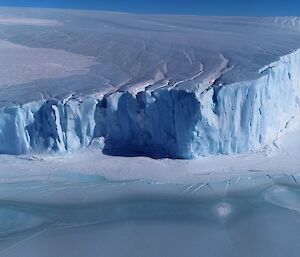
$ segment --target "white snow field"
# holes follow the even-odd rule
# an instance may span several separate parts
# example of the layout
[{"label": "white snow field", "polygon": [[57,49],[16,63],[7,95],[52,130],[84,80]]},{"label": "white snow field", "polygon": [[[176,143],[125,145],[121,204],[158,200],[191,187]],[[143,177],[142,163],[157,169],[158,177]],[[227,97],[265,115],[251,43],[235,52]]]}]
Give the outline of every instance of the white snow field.
[{"label": "white snow field", "polygon": [[142,15],[96,11],[18,8],[0,8],[0,257],[106,257],[110,256],[119,257],[228,257],[299,257],[300,247],[299,207],[300,199],[300,18],[293,17],[209,17],[162,15]]}]

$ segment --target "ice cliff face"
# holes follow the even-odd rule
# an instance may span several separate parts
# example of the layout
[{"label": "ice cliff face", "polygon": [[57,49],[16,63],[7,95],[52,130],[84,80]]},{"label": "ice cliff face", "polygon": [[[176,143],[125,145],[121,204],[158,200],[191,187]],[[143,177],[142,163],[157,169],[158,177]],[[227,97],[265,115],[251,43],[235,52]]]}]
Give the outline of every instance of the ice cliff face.
[{"label": "ice cliff face", "polygon": [[136,94],[128,92],[117,92],[100,99],[92,96],[81,99],[72,99],[67,101],[51,100],[31,103],[20,106],[5,107],[0,110],[0,153],[11,154],[21,154],[33,151],[57,151],[62,152],[77,149],[90,144],[93,139],[101,137],[105,139],[104,151],[111,154],[144,154],[154,157],[193,158],[200,155],[244,153],[258,150],[265,145],[271,143],[297,111],[300,104],[300,50],[283,57],[278,61],[261,69],[261,77],[257,80],[241,82],[227,85],[220,85],[216,83],[205,90],[159,89],[152,91],[142,91]]}]

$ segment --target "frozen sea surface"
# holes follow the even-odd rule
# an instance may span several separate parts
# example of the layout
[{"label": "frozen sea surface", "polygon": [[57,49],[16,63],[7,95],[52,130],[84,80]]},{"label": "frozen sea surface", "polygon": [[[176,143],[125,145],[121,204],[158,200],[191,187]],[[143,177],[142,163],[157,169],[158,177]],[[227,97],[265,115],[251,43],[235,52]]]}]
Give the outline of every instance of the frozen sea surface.
[{"label": "frozen sea surface", "polygon": [[0,188],[0,256],[49,257],[55,256],[74,257],[106,256],[139,257],[156,256],[173,257],[192,256],[221,257],[228,256],[237,257],[244,256],[285,257],[299,256],[300,246],[299,242],[300,234],[300,188],[298,184],[299,176],[293,175],[260,176],[252,177],[234,177],[225,181],[216,181],[207,183],[183,184],[153,183],[141,180],[125,181],[109,181],[97,176],[70,175],[53,176],[47,180],[37,177],[29,177],[25,180],[2,182]]}]

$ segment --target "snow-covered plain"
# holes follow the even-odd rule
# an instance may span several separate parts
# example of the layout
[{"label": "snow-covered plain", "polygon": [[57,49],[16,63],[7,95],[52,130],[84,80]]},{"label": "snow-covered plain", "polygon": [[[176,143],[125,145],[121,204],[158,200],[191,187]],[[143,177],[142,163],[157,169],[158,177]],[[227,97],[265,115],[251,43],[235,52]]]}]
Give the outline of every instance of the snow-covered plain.
[{"label": "snow-covered plain", "polygon": [[299,237],[300,125],[300,20],[296,17],[213,17],[149,15],[72,10],[0,8],[0,257],[100,256],[208,256],[230,256],[299,257]]}]

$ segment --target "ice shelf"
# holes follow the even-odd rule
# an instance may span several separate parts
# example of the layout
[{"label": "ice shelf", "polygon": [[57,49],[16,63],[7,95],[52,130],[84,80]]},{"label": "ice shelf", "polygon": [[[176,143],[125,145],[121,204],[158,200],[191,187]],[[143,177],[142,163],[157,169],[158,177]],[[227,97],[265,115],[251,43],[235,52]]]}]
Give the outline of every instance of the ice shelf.
[{"label": "ice shelf", "polygon": [[300,65],[300,50],[285,56],[278,61],[261,70],[263,74],[259,79],[226,85],[212,85],[208,90],[202,91],[198,89],[193,90],[173,88],[169,89],[157,89],[151,92],[143,90],[135,94],[131,92],[116,92],[99,99],[94,96],[70,99],[60,101],[56,99],[34,102],[18,106],[3,107],[0,112],[0,153],[15,154],[21,154],[33,151],[58,151],[62,152],[77,149],[83,146],[87,146],[96,138],[104,137],[105,143],[104,150],[111,154],[144,154],[154,157],[193,158],[200,155],[242,153],[258,150],[275,139],[280,131],[284,130],[286,125],[299,110],[299,100],[300,82],[298,72]]},{"label": "ice shelf", "polygon": [[[189,159],[208,155],[246,153],[257,151],[273,142],[295,116],[299,110],[300,79],[299,75],[300,51],[299,18],[277,18],[166,16],[139,15],[81,11],[1,8],[0,49],[5,55],[1,61],[9,60],[9,65],[3,65],[0,87],[0,154],[21,154],[33,152],[59,152],[72,151],[89,145],[100,138],[104,143],[103,152],[113,155],[145,155],[157,158],[165,157]],[[30,61],[27,52],[48,53],[48,57]],[[22,58],[22,64],[15,55],[16,49]]]}]

